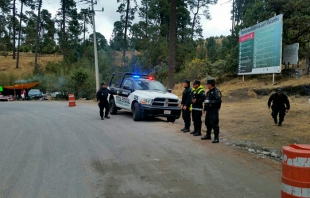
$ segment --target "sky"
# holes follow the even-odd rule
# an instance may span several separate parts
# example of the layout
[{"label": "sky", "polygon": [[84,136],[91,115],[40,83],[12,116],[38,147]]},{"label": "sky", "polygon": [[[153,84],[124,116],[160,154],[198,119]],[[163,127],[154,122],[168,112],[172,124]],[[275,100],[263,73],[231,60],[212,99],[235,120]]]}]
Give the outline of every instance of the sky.
[{"label": "sky", "polygon": [[[210,5],[210,13],[213,20],[207,20],[201,15],[201,23],[203,30],[203,37],[206,38],[212,36],[226,36],[230,34],[231,24],[231,14],[230,14],[232,3],[228,2],[231,0],[218,0],[217,5]],[[120,19],[120,14],[116,12],[119,5],[116,0],[97,0],[97,5],[95,5],[95,10],[97,10],[95,16],[96,32],[100,32],[109,41],[112,35],[113,27],[114,22]],[[60,0],[44,0],[43,3],[42,8],[48,10],[54,17],[57,11],[60,7]],[[90,4],[86,4],[80,0],[76,0],[78,9],[89,8]],[[91,27],[89,27],[89,33],[93,33]],[[101,12],[102,8],[104,8],[104,12]],[[136,22],[140,19],[136,17]]]}]

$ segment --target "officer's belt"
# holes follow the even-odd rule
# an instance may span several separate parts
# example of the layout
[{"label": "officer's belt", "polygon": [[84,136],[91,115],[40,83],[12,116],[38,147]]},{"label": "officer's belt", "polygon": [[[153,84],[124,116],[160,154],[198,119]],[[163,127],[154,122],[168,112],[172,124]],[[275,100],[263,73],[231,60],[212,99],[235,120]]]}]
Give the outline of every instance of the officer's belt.
[{"label": "officer's belt", "polygon": [[192,108],[192,110],[200,111],[204,111],[203,110],[202,108]]},{"label": "officer's belt", "polygon": [[207,103],[205,99],[204,103],[207,104],[212,104],[217,103],[217,100],[209,100]]}]

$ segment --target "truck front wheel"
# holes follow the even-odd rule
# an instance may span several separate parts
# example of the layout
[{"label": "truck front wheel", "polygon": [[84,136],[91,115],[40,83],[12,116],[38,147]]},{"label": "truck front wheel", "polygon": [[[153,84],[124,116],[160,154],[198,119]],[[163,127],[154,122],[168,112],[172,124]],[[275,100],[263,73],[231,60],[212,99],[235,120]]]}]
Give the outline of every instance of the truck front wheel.
[{"label": "truck front wheel", "polygon": [[111,99],[109,102],[110,114],[112,115],[116,115],[117,113],[117,107],[114,100],[115,99]]},{"label": "truck front wheel", "polygon": [[133,111],[133,119],[134,121],[138,121],[142,120],[142,112],[141,112],[139,104],[136,102],[135,104],[134,102],[132,113]]}]

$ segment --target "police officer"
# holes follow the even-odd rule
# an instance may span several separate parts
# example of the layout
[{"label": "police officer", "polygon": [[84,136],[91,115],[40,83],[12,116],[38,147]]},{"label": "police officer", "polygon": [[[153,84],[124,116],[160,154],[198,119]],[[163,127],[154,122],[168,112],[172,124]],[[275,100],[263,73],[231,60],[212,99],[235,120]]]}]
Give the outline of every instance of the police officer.
[{"label": "police officer", "polygon": [[105,108],[105,118],[109,119],[110,117],[108,116],[109,112],[109,104],[107,98],[109,93],[111,93],[111,92],[108,88],[107,90],[107,85],[105,83],[101,83],[101,87],[98,91],[96,95],[99,108],[100,108],[100,114],[101,120],[104,120],[103,115],[103,111]]},{"label": "police officer", "polygon": [[183,131],[185,133],[190,132],[191,117],[190,114],[190,100],[191,92],[192,90],[190,86],[190,82],[189,80],[185,80],[183,83],[184,90],[182,94],[182,99],[181,103],[179,107],[182,108],[182,117],[184,121],[185,127],[182,129],[180,130]]},{"label": "police officer", "polygon": [[[268,106],[269,110],[271,108],[272,110],[272,114],[271,114],[274,120],[274,124],[278,124],[278,126],[282,126],[282,123],[286,114],[290,109],[290,103],[288,98],[287,95],[284,94],[282,89],[280,88],[278,88],[276,92],[277,93],[272,94],[269,99],[268,102]],[[277,121],[277,117],[279,113],[279,122]],[[271,102],[273,103],[271,107],[271,103]]]},{"label": "police officer", "polygon": [[215,86],[215,81],[214,79],[211,79],[207,80],[207,86],[209,90],[206,95],[206,97],[204,103],[204,112],[206,115],[205,120],[205,124],[207,129],[206,136],[202,137],[201,140],[211,140],[211,134],[212,128],[214,131],[214,139],[211,143],[219,143],[219,111],[221,107],[222,100],[221,99],[221,94],[220,90],[216,87]]},{"label": "police officer", "polygon": [[201,136],[201,134],[202,120],[201,120],[203,108],[203,102],[205,97],[205,93],[202,86],[201,87],[200,81],[196,80],[193,83],[193,88],[191,94],[190,101],[191,99],[191,105],[192,117],[194,124],[194,131],[190,133],[193,134],[195,136]]}]

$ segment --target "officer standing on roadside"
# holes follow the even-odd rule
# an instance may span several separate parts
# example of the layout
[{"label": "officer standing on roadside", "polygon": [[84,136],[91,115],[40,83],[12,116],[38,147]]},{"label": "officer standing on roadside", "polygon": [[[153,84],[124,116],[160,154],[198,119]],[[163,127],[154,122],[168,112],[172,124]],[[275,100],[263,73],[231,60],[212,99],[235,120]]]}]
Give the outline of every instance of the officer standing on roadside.
[{"label": "officer standing on roadside", "polygon": [[109,93],[111,93],[111,92],[108,88],[107,90],[107,85],[105,83],[101,83],[101,87],[98,91],[96,95],[99,108],[100,108],[100,114],[101,120],[104,120],[103,115],[103,111],[105,108],[105,118],[109,119],[110,117],[108,116],[109,112],[109,104],[107,98]]},{"label": "officer standing on roadside", "polygon": [[204,103],[204,112],[206,115],[205,120],[205,124],[207,129],[206,136],[202,137],[201,140],[211,140],[211,134],[212,128],[214,131],[214,139],[211,143],[219,143],[219,111],[221,107],[222,100],[221,99],[221,94],[220,90],[216,87],[215,86],[215,81],[214,79],[211,79],[207,80],[207,85],[209,90],[206,95],[206,97]]},{"label": "officer standing on roadside", "polygon": [[190,97],[191,102],[192,120],[193,118],[194,126],[194,131],[190,133],[193,134],[195,136],[201,136],[201,134],[202,120],[201,120],[203,108],[203,102],[205,97],[205,93],[202,86],[201,87],[200,81],[196,80],[193,83],[193,89],[191,93],[191,99]]},{"label": "officer standing on roadside", "polygon": [[184,121],[185,127],[182,129],[180,130],[183,131],[184,133],[189,132],[190,132],[191,117],[190,114],[190,100],[191,92],[192,90],[190,86],[190,82],[189,80],[185,80],[183,83],[184,90],[182,94],[182,99],[181,103],[179,107],[182,108],[182,117]]},{"label": "officer standing on roadside", "polygon": [[[284,94],[282,89],[280,88],[278,88],[276,93],[272,94],[269,99],[268,102],[268,106],[269,110],[271,108],[272,110],[272,114],[271,114],[274,120],[274,124],[278,124],[278,126],[282,126],[282,123],[286,114],[290,109],[290,103],[287,95]],[[277,117],[279,113],[279,121],[278,123]],[[271,106],[271,102],[273,102],[272,106]]]}]

